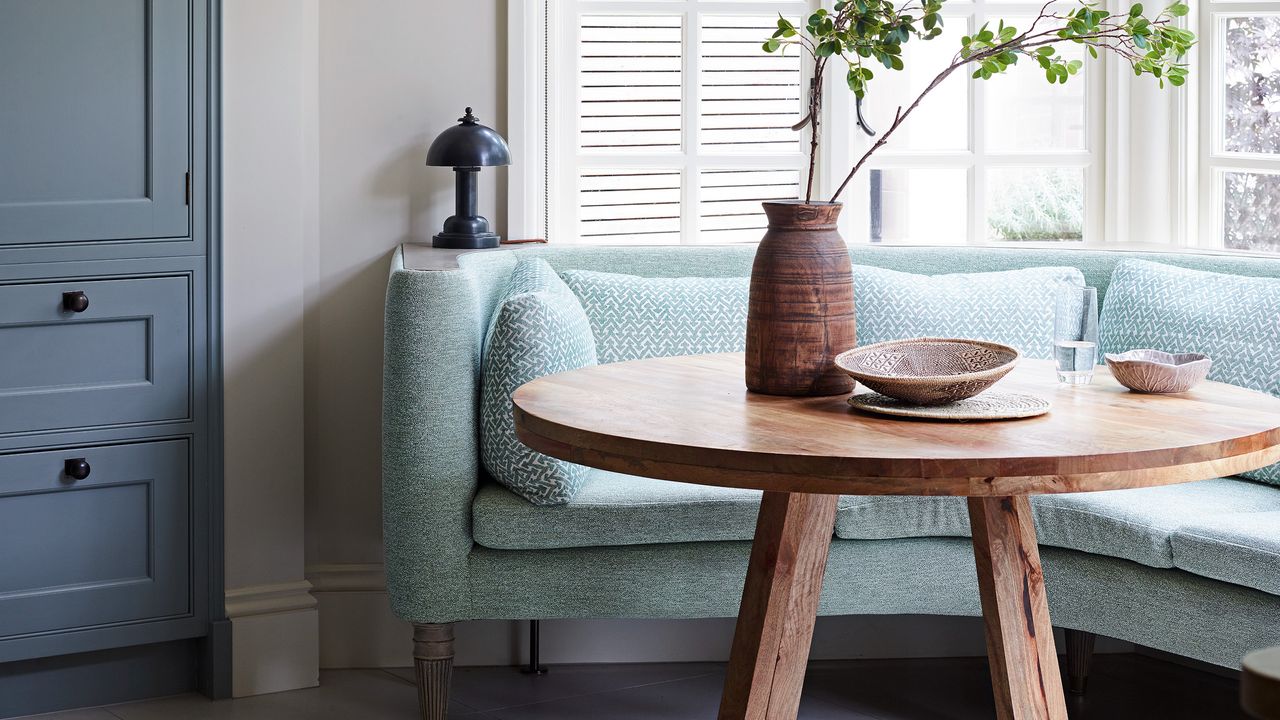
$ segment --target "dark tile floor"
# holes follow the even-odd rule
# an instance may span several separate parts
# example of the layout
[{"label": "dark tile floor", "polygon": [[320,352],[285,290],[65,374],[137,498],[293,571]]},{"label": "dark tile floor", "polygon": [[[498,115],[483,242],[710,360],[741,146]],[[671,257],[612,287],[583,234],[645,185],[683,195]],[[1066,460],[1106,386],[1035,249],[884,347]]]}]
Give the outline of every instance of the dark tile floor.
[{"label": "dark tile floor", "polygon": [[[723,675],[721,664],[555,665],[545,677],[530,677],[510,668],[459,668],[455,671],[451,720],[707,720],[715,717]],[[807,720],[989,720],[994,717],[985,658],[966,659],[812,662],[807,677],[800,717]],[[46,720],[415,720],[416,711],[411,669],[326,671],[318,688],[215,703],[193,695],[44,716]],[[1232,679],[1142,655],[1097,655],[1088,696],[1068,698],[1072,720],[1244,720],[1236,702],[1237,684]]]}]

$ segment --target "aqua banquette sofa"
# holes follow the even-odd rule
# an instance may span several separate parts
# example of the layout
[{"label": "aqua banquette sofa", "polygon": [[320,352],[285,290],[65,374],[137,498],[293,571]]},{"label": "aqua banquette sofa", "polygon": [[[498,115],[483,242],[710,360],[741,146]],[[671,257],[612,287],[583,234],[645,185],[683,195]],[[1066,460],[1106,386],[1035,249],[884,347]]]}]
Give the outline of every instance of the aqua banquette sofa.
[{"label": "aqua banquette sofa", "polygon": [[[758,493],[589,471],[579,491],[564,504],[536,505],[490,479],[481,461],[482,356],[488,328],[520,258],[540,257],[558,273],[592,271],[650,278],[746,278],[755,247],[603,247],[547,246],[462,253],[406,244],[393,257],[386,299],[383,431],[383,491],[386,570],[393,612],[414,624],[415,654],[424,718],[444,717],[455,620],[491,619],[732,617],[736,616],[759,499]],[[1273,468],[1253,479],[1225,478],[1168,487],[1035,498],[1035,508],[1052,616],[1059,627],[1112,637],[1233,669],[1248,650],[1280,643],[1280,491]],[[851,246],[853,266],[920,275],[997,272],[1042,267],[1074,268],[1103,297],[1103,351],[1131,349],[1112,345],[1175,338],[1215,356],[1214,378],[1280,395],[1280,258],[1052,249]],[[962,498],[843,497],[840,503],[821,602],[821,614],[897,614],[981,615],[966,509]],[[865,319],[884,298],[857,288],[860,343]],[[681,317],[680,332],[697,332],[700,314]],[[596,326],[596,343],[609,341],[610,326]],[[651,332],[672,332],[659,316]]]}]

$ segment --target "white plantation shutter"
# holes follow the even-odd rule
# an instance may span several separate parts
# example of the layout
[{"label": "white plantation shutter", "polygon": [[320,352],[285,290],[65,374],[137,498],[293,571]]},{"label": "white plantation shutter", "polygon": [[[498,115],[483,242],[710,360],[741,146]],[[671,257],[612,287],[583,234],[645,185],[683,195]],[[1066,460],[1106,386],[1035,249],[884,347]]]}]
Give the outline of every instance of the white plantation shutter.
[{"label": "white plantation shutter", "polygon": [[551,241],[605,244],[649,244],[757,242],[765,226],[760,201],[796,198],[800,193],[807,137],[791,129],[807,99],[799,54],[765,54],[759,46],[775,30],[778,13],[797,19],[810,11],[808,1],[786,0],[731,4],[718,0],[665,0],[661,2],[621,0],[551,1],[550,70],[547,77],[548,236]]}]

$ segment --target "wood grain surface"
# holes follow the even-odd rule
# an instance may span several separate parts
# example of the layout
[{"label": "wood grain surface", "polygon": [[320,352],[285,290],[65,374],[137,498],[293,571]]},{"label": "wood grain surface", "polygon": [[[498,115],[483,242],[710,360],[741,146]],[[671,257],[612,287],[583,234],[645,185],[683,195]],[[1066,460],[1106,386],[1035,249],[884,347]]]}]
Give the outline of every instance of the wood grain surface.
[{"label": "wood grain surface", "polygon": [[545,454],[607,470],[685,482],[789,492],[872,494],[999,496],[1115,489],[1184,482],[1235,474],[1280,461],[1280,398],[1211,381],[1180,395],[1147,395],[1129,392],[1100,367],[1091,386],[1057,384],[1052,362],[1025,359],[997,388],[1039,394],[1054,403],[1051,412],[1038,418],[961,424],[871,416],[849,408],[844,396],[797,398],[750,394],[743,385],[743,354],[733,353],[643,360],[592,367],[538,379],[519,388],[513,397],[518,434],[525,443]]},{"label": "wood grain surface", "polygon": [[970,498],[968,502],[979,588],[998,720],[1067,720],[1064,695],[1030,503],[1026,496]]},{"label": "wood grain surface", "polygon": [[756,251],[751,276],[746,334],[745,385],[754,392],[788,396],[825,396],[850,393],[853,380],[834,365],[836,355],[852,347],[856,341],[854,285],[849,251],[836,229],[842,204],[807,204],[796,202],[764,202],[763,206],[768,219],[768,229]]},{"label": "wood grain surface", "polygon": [[763,496],[732,647],[719,716],[720,720],[794,718],[798,711],[838,500],[834,495],[765,492]]}]

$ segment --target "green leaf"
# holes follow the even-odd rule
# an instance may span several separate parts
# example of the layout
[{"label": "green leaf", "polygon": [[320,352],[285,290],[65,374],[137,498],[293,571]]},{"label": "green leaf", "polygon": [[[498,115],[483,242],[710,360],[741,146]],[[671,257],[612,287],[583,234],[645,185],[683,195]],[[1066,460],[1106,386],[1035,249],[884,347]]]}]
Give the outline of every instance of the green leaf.
[{"label": "green leaf", "polygon": [[1097,59],[1098,57],[1098,53],[1095,47],[1091,45],[1087,46],[1088,51],[1092,57],[1092,58]]},{"label": "green leaf", "polygon": [[762,48],[766,53],[772,53],[779,49],[781,43],[776,39],[772,39],[772,38],[763,43]]},{"label": "green leaf", "polygon": [[1180,2],[1177,2],[1169,7],[1168,10],[1169,14],[1175,17],[1181,17],[1187,15],[1189,11],[1189,6]]},{"label": "green leaf", "polygon": [[1186,80],[1184,76],[1180,75],[1176,75],[1170,74],[1168,80],[1172,85],[1177,86],[1181,86],[1185,84]]},{"label": "green leaf", "polygon": [[1129,15],[1131,18],[1135,18],[1141,16],[1144,9],[1142,3],[1137,3],[1130,7]]},{"label": "green leaf", "polygon": [[1036,52],[1038,55],[1047,57],[1055,54],[1055,49],[1051,46],[1043,46],[1038,48]]}]

